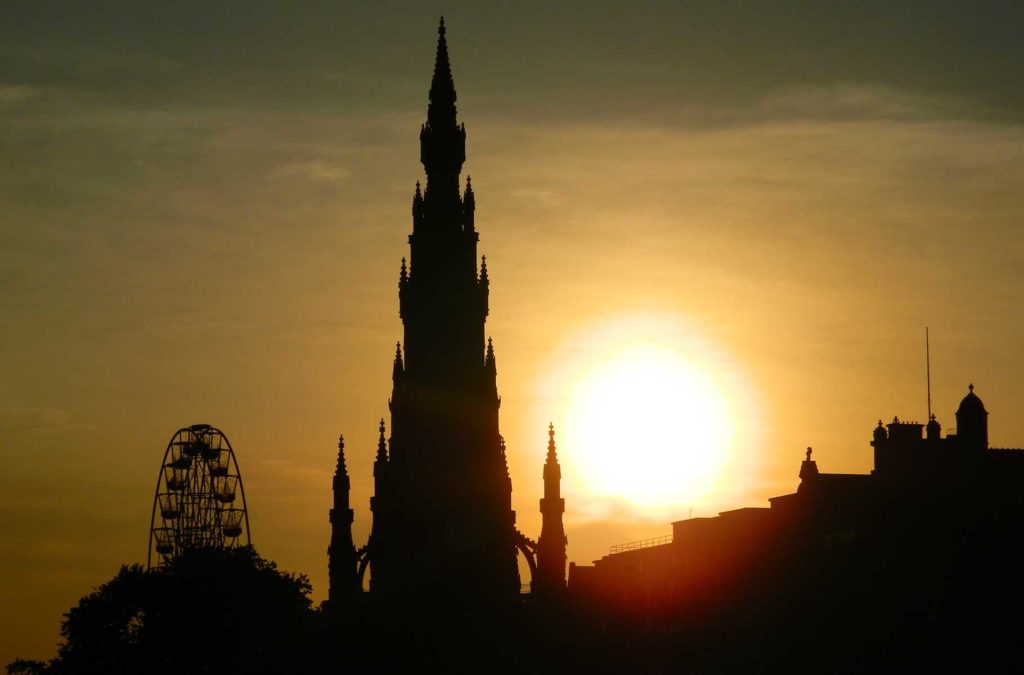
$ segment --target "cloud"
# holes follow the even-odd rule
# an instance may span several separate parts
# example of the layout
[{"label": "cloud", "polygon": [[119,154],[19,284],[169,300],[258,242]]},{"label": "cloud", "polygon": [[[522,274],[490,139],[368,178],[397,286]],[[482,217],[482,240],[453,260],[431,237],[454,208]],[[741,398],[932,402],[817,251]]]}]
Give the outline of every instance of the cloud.
[{"label": "cloud", "polygon": [[301,177],[314,183],[327,184],[335,184],[343,181],[352,175],[351,169],[338,162],[323,158],[312,158],[290,162],[283,166],[281,171],[284,175]]}]

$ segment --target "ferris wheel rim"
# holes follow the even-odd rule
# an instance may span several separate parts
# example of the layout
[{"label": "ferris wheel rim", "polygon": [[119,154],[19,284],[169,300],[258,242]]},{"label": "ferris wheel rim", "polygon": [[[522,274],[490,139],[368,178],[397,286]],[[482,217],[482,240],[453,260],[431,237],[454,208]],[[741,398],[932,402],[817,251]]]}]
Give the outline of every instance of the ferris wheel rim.
[{"label": "ferris wheel rim", "polygon": [[[177,429],[165,448],[158,473],[151,512],[147,559],[147,569],[160,566],[167,564],[171,558],[190,548],[220,547],[227,548],[251,548],[251,533],[247,502],[238,459],[230,440],[223,431],[210,424],[195,424]],[[236,521],[225,518],[225,514],[239,514]],[[175,458],[175,448],[179,449],[180,457]],[[236,487],[240,500],[236,501]]]}]

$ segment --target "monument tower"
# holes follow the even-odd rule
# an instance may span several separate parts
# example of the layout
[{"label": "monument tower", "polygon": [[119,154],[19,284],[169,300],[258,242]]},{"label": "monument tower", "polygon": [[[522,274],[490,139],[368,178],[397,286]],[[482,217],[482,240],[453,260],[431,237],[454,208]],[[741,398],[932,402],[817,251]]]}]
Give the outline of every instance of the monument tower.
[{"label": "monument tower", "polygon": [[521,590],[516,555],[523,552],[537,590],[551,598],[565,588],[565,535],[561,520],[565,505],[559,491],[560,475],[551,429],[541,505],[544,523],[540,541],[531,540],[516,529],[504,441],[499,432],[497,369],[493,343],[485,335],[489,288],[486,258],[478,257],[474,194],[468,175],[463,189],[460,176],[465,157],[466,129],[457,119],[456,96],[442,18],[426,119],[420,131],[420,157],[426,173],[425,187],[417,183],[413,195],[409,259],[401,261],[398,286],[404,340],[396,345],[392,371],[391,429],[382,418],[373,469],[372,527],[368,543],[357,550],[352,542],[348,479],[341,442],[335,479],[329,566],[332,604],[338,604],[365,588],[368,569],[370,594],[380,598],[426,595],[479,600],[512,600]]},{"label": "monument tower", "polygon": [[374,470],[373,525],[366,552],[371,573],[370,590],[373,595],[449,592],[472,593],[474,597],[514,596],[520,588],[516,556],[515,514],[511,507],[511,484],[498,423],[499,399],[496,386],[496,363],[493,344],[485,338],[489,283],[485,259],[478,259],[474,195],[468,176],[462,191],[460,176],[465,157],[466,129],[457,119],[456,98],[442,18],[426,120],[420,131],[420,157],[426,173],[425,187],[417,183],[412,200],[412,230],[408,263],[403,258],[397,287],[405,340],[395,347],[390,439],[382,420]]}]

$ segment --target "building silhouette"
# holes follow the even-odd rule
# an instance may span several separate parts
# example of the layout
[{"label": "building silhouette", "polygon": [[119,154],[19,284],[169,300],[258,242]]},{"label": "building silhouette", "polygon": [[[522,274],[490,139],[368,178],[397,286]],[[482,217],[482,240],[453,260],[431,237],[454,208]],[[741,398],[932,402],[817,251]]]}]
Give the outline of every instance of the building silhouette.
[{"label": "building silhouette", "polygon": [[[485,258],[478,259],[474,193],[469,178],[461,182],[467,132],[457,117],[455,91],[442,19],[420,150],[427,183],[414,189],[409,258],[401,261],[398,284],[403,336],[393,357],[390,431],[382,418],[373,467],[372,530],[365,546],[355,545],[344,443],[339,439],[329,553],[329,609],[360,605],[360,612],[335,611],[337,662],[353,657],[367,670],[403,667],[471,672],[513,662],[542,672],[765,672],[878,672],[913,663],[941,666],[955,655],[961,667],[999,662],[1006,649],[1024,659],[1014,622],[999,624],[1000,606],[1024,606],[1024,578],[1012,546],[1024,517],[1024,450],[988,447],[988,411],[970,386],[956,413],[957,429],[943,432],[939,421],[879,423],[872,433],[875,467],[869,475],[822,473],[809,447],[800,466],[797,491],[770,499],[767,508],[744,508],[672,523],[672,536],[620,546],[590,566],[571,564],[566,584],[566,540],[554,428],[549,428],[539,539],[531,539],[517,529],[505,444],[500,433],[495,349],[485,330],[490,282]],[[515,603],[522,589],[516,555],[524,555],[531,574],[531,603]]]},{"label": "building silhouette", "polygon": [[380,420],[378,445],[373,467],[372,528],[367,545],[357,549],[352,542],[348,476],[340,441],[331,517],[332,531],[329,558],[331,603],[361,591],[367,579],[371,596],[396,598],[424,594],[503,600],[515,599],[522,589],[516,555],[524,553],[539,593],[564,589],[566,539],[560,518],[565,505],[559,493],[560,474],[555,454],[553,428],[544,472],[545,496],[541,503],[545,526],[540,545],[517,530],[504,440],[499,431],[496,349],[485,333],[490,283],[485,258],[478,258],[474,192],[468,175],[462,190],[460,176],[465,157],[466,129],[457,119],[456,98],[443,19],[440,26],[426,121],[420,130],[420,157],[426,173],[425,187],[417,182],[413,196],[409,259],[402,258],[398,284],[404,340],[397,344],[393,363],[390,436],[384,421]]},{"label": "building silhouette", "polygon": [[924,424],[895,419],[872,430],[874,469],[868,474],[822,473],[809,447],[800,466],[797,491],[769,499],[770,507],[737,509],[707,518],[692,518],[672,523],[672,536],[618,547],[590,566],[571,565],[568,592],[573,601],[607,624],[671,627],[677,645],[685,642],[678,634],[691,635],[691,653],[670,662],[698,662],[702,654],[714,655],[716,669],[726,670],[730,658],[759,659],[836,672],[865,672],[896,669],[896,658],[931,664],[955,661],[963,667],[1000,665],[1011,653],[1021,657],[1016,620],[1004,621],[1001,614],[1024,601],[1024,584],[1015,547],[1024,518],[1024,448],[991,448],[988,444],[988,413],[972,385],[956,411],[957,427],[944,434],[934,415]]}]

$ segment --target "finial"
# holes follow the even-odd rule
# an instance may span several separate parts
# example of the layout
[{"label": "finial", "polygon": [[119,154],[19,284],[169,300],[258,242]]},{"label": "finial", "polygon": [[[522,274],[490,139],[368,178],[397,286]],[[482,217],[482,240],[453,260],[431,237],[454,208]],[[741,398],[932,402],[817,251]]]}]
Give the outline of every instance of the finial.
[{"label": "finial", "polygon": [[974,386],[973,383],[969,384],[969,393],[973,393],[974,387]]},{"label": "finial", "polygon": [[382,441],[384,438],[385,428],[386,430],[385,422],[383,418],[381,418],[379,425],[379,427],[380,437]]},{"label": "finial", "polygon": [[439,34],[440,36],[444,36],[446,32],[446,31],[443,14],[440,18],[439,27]]},{"label": "finial", "polygon": [[485,255],[481,257],[481,266],[480,277],[481,281],[486,282],[488,281],[488,272],[486,262],[486,257]]},{"label": "finial", "polygon": [[812,449],[809,445],[806,449],[806,457],[805,461],[811,461]]},{"label": "finial", "polygon": [[549,439],[547,457],[547,462],[557,462],[556,446],[555,439],[555,432],[553,423],[549,423]]},{"label": "finial", "polygon": [[401,261],[400,278],[400,283],[405,283],[408,279],[408,273],[406,259],[404,256]]},{"label": "finial", "polygon": [[417,202],[422,199],[421,185],[419,181],[416,181],[414,198]]},{"label": "finial", "polygon": [[467,174],[466,188],[466,192],[468,193],[472,193],[471,176]]}]

